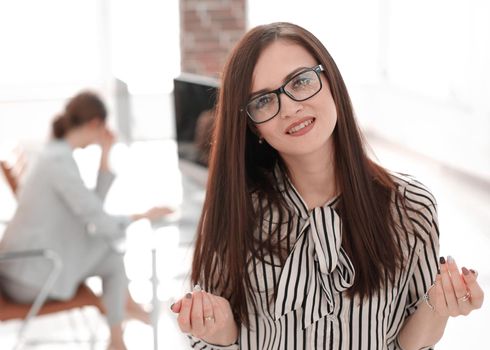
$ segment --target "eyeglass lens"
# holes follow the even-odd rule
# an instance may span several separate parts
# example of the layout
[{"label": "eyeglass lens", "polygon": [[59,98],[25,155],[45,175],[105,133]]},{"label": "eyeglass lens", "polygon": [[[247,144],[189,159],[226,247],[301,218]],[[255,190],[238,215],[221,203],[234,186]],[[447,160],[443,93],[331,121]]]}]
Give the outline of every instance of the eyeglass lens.
[{"label": "eyeglass lens", "polygon": [[[316,72],[312,69],[304,71],[292,77],[284,86],[284,92],[292,99],[296,101],[303,101],[315,95],[321,88],[321,82]],[[272,118],[279,112],[280,106],[279,95],[281,91],[277,91],[258,96],[251,100],[247,105],[247,112],[254,121],[260,123]]]}]

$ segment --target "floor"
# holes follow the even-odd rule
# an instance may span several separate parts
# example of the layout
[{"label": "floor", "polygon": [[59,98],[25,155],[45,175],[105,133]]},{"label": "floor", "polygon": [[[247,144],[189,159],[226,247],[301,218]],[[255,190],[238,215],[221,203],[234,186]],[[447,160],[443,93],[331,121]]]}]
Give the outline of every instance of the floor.
[{"label": "floor", "polygon": [[[114,148],[112,164],[118,175],[106,201],[106,210],[115,213],[130,213],[144,210],[156,204],[174,206],[177,211],[172,217],[157,223],[139,221],[129,227],[126,241],[120,243],[120,248],[126,251],[125,258],[131,293],[138,302],[150,304],[152,300],[152,250],[156,251],[156,273],[159,283],[157,291],[159,315],[158,320],[158,349],[188,349],[186,338],[178,331],[174,315],[169,310],[169,304],[189,290],[188,274],[192,253],[192,244],[203,198],[206,173],[202,168],[178,159],[174,140],[138,142],[128,145],[121,144]],[[478,270],[480,284],[488,292],[490,288],[490,266],[487,255],[490,250],[490,189],[485,185],[468,181],[449,169],[437,165],[424,158],[388,144],[377,138],[370,136],[369,141],[379,161],[390,169],[415,175],[433,191],[439,203],[439,219],[441,235],[441,255],[451,255],[462,265]],[[105,349],[108,332],[102,319],[94,309],[86,308],[81,310],[40,317],[33,322],[28,332],[29,343],[24,349]],[[444,337],[437,348],[446,350],[467,349],[490,349],[490,342],[487,335],[490,318],[487,302],[483,308],[466,317],[460,317],[450,320]],[[135,321],[129,321],[126,326],[125,338],[130,349],[153,349],[155,341],[151,327]],[[89,149],[75,154],[84,178],[89,186],[93,185],[95,167],[93,161],[97,149]],[[19,325],[18,320],[0,323],[0,349],[12,349]],[[0,209],[3,217],[10,215],[14,206],[3,200]],[[0,197],[9,198],[4,183],[0,178]],[[99,280],[93,278],[89,283],[96,289],[100,289]],[[51,343],[43,344],[37,342],[48,337]]]}]

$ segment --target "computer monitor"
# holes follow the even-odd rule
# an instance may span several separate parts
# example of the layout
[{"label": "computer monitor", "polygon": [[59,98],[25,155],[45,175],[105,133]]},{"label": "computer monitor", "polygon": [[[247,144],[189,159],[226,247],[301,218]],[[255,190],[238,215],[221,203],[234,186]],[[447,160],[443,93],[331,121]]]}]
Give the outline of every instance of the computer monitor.
[{"label": "computer monitor", "polygon": [[194,161],[207,166],[207,158],[206,149],[209,150],[211,125],[214,118],[214,112],[219,84],[217,79],[186,73],[182,73],[180,76],[174,79],[174,101],[175,113],[176,135],[178,146],[179,157]]}]

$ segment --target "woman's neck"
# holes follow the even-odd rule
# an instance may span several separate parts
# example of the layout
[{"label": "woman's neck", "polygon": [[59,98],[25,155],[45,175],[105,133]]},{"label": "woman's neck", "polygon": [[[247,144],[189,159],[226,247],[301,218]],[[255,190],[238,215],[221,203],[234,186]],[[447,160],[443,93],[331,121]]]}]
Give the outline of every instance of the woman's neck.
[{"label": "woman's neck", "polygon": [[83,136],[78,130],[71,130],[67,132],[67,133],[64,137],[65,142],[67,142],[72,149],[80,148],[83,147],[84,143]]},{"label": "woman's neck", "polygon": [[333,147],[328,147],[328,150],[323,149],[311,154],[296,156],[282,156],[290,174],[292,182],[305,202],[309,209],[315,208],[323,205],[337,195],[337,189],[335,177],[335,172],[333,152]]}]

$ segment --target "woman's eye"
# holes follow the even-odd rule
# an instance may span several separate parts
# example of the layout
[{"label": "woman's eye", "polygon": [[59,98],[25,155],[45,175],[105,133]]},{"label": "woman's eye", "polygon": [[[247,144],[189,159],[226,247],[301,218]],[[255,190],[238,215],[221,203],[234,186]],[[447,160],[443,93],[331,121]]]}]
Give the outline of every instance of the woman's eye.
[{"label": "woman's eye", "polygon": [[299,89],[309,85],[313,82],[312,81],[311,77],[307,76],[298,76],[293,82],[293,88],[295,89]]},{"label": "woman's eye", "polygon": [[265,107],[270,103],[271,99],[269,95],[265,95],[256,99],[254,105],[255,105],[255,109],[261,109]]}]

